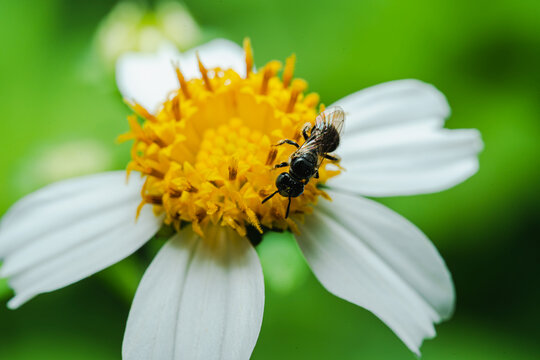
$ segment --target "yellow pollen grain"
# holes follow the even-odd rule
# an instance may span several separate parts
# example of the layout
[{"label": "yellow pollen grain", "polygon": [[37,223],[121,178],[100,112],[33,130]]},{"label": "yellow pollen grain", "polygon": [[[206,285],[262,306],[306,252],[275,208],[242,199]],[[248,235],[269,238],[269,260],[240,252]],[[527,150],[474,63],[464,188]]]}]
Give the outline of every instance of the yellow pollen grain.
[{"label": "yellow pollen grain", "polygon": [[303,80],[293,79],[295,59],[294,55],[287,59],[282,76],[278,77],[281,66],[280,61],[271,61],[258,72],[253,71],[253,54],[250,42],[247,38],[244,42],[247,75],[244,79],[232,69],[208,69],[203,64],[204,59],[197,57],[202,78],[186,80],[177,63],[175,69],[180,88],[169,99],[165,99],[160,111],[155,116],[138,104],[128,103],[136,114],[128,117],[130,131],[118,137],[119,141],[134,140],[128,171],[139,171],[146,180],[141,193],[141,205],[150,204],[156,213],[165,213],[164,222],[178,230],[184,222],[191,224],[193,231],[204,237],[209,226],[225,226],[233,229],[243,237],[247,234],[248,226],[262,232],[263,228],[298,231],[296,223],[312,211],[311,207],[320,196],[328,197],[318,186],[339,173],[339,169],[326,170],[326,160],[319,169],[319,179],[312,179],[306,184],[304,194],[292,199],[289,219],[285,219],[288,199],[277,195],[262,205],[262,200],[276,190],[275,178],[286,169],[274,169],[275,164],[287,161],[294,150],[289,146],[272,146],[285,137],[302,142],[301,131],[305,123],[313,124],[318,113],[319,99],[317,94],[304,94],[308,84]]}]

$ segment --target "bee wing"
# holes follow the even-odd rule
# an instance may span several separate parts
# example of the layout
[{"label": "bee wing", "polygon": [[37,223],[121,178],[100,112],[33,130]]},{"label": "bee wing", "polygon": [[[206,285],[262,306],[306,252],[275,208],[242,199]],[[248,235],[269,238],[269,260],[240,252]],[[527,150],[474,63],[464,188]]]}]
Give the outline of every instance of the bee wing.
[{"label": "bee wing", "polygon": [[323,112],[316,118],[315,128],[316,128],[322,131],[332,126],[336,129],[339,135],[341,135],[344,126],[345,116],[345,112],[341,107],[337,106],[333,106],[328,108]]},{"label": "bee wing", "polygon": [[[316,118],[315,128],[319,129],[319,133],[322,134],[330,128],[334,128],[341,137],[344,126],[345,116],[345,112],[341,107],[337,106],[333,106],[328,108]],[[319,158],[317,168],[320,167],[324,159],[324,155],[322,152],[318,152]]]},{"label": "bee wing", "polygon": [[309,140],[311,141],[306,142],[297,150],[292,154],[292,158],[299,157],[307,153],[315,153],[318,155],[322,155],[320,151],[320,140],[316,138],[313,138]]}]

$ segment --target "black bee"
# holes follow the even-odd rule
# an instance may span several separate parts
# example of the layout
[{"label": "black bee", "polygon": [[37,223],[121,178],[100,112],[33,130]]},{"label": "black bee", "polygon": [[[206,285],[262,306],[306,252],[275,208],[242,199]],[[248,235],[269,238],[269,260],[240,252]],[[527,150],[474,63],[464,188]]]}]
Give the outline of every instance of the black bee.
[{"label": "black bee", "polygon": [[304,187],[312,177],[319,178],[318,170],[324,159],[335,161],[339,161],[338,157],[329,154],[338,148],[340,141],[340,137],[343,127],[345,116],[343,109],[339,107],[331,107],[326,110],[317,117],[314,127],[309,123],[304,125],[302,132],[305,141],[301,146],[293,140],[285,139],[278,142],[275,146],[279,146],[283,144],[289,144],[294,146],[298,149],[290,156],[289,162],[285,162],[275,165],[275,168],[290,166],[289,172],[284,172],[279,175],[276,180],[276,184],[277,190],[261,202],[264,203],[278,193],[283,196],[289,198],[285,219],[288,217],[291,203],[291,198],[300,196],[304,192]]}]

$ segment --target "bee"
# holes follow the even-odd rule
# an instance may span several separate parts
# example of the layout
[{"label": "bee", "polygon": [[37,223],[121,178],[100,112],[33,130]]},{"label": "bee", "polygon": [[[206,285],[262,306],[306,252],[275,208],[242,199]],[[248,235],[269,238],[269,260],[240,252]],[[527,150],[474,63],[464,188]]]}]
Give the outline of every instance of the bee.
[{"label": "bee", "polygon": [[295,146],[298,149],[290,156],[289,161],[275,165],[274,168],[280,168],[289,166],[289,171],[281,173],[276,179],[275,183],[277,190],[262,201],[263,204],[278,193],[283,196],[289,199],[285,218],[288,217],[292,198],[300,196],[304,192],[304,188],[311,178],[319,178],[319,174],[318,170],[325,158],[333,162],[340,161],[337,156],[329,154],[338,148],[345,118],[345,114],[342,108],[337,106],[329,108],[317,116],[315,123],[312,127],[311,123],[305,124],[302,130],[304,142],[301,146],[295,141],[288,139],[283,139],[273,146],[280,146],[284,144]]}]

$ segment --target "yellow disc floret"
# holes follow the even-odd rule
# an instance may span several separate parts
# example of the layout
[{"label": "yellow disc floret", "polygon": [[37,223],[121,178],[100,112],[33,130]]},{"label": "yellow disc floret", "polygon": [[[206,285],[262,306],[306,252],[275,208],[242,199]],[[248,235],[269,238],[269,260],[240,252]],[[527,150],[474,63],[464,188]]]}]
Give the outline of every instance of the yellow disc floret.
[{"label": "yellow disc floret", "polygon": [[178,66],[175,67],[180,87],[166,99],[157,115],[153,115],[137,103],[128,103],[137,114],[129,117],[130,131],[120,136],[120,140],[134,140],[128,170],[140,171],[147,178],[142,191],[142,204],[153,204],[155,213],[165,213],[165,223],[178,229],[188,223],[197,233],[204,237],[205,229],[209,224],[229,226],[245,237],[247,227],[252,226],[260,232],[265,228],[297,231],[294,220],[301,220],[303,214],[311,212],[310,204],[315,204],[319,195],[328,196],[317,186],[340,171],[327,169],[325,161],[319,170],[319,178],[310,180],[301,196],[292,199],[290,218],[285,218],[288,199],[277,195],[262,205],[262,200],[275,191],[275,181],[279,173],[288,169],[274,169],[274,165],[286,161],[295,149],[287,145],[275,146],[278,141],[285,138],[301,141],[301,129],[306,122],[314,123],[319,110],[319,96],[313,93],[305,95],[307,82],[293,78],[295,55],[288,59],[281,79],[277,76],[282,64],[274,60],[257,72],[253,72],[253,58],[249,41],[244,42],[247,75],[242,77],[232,69],[206,69],[199,58],[201,78],[186,80]]}]

